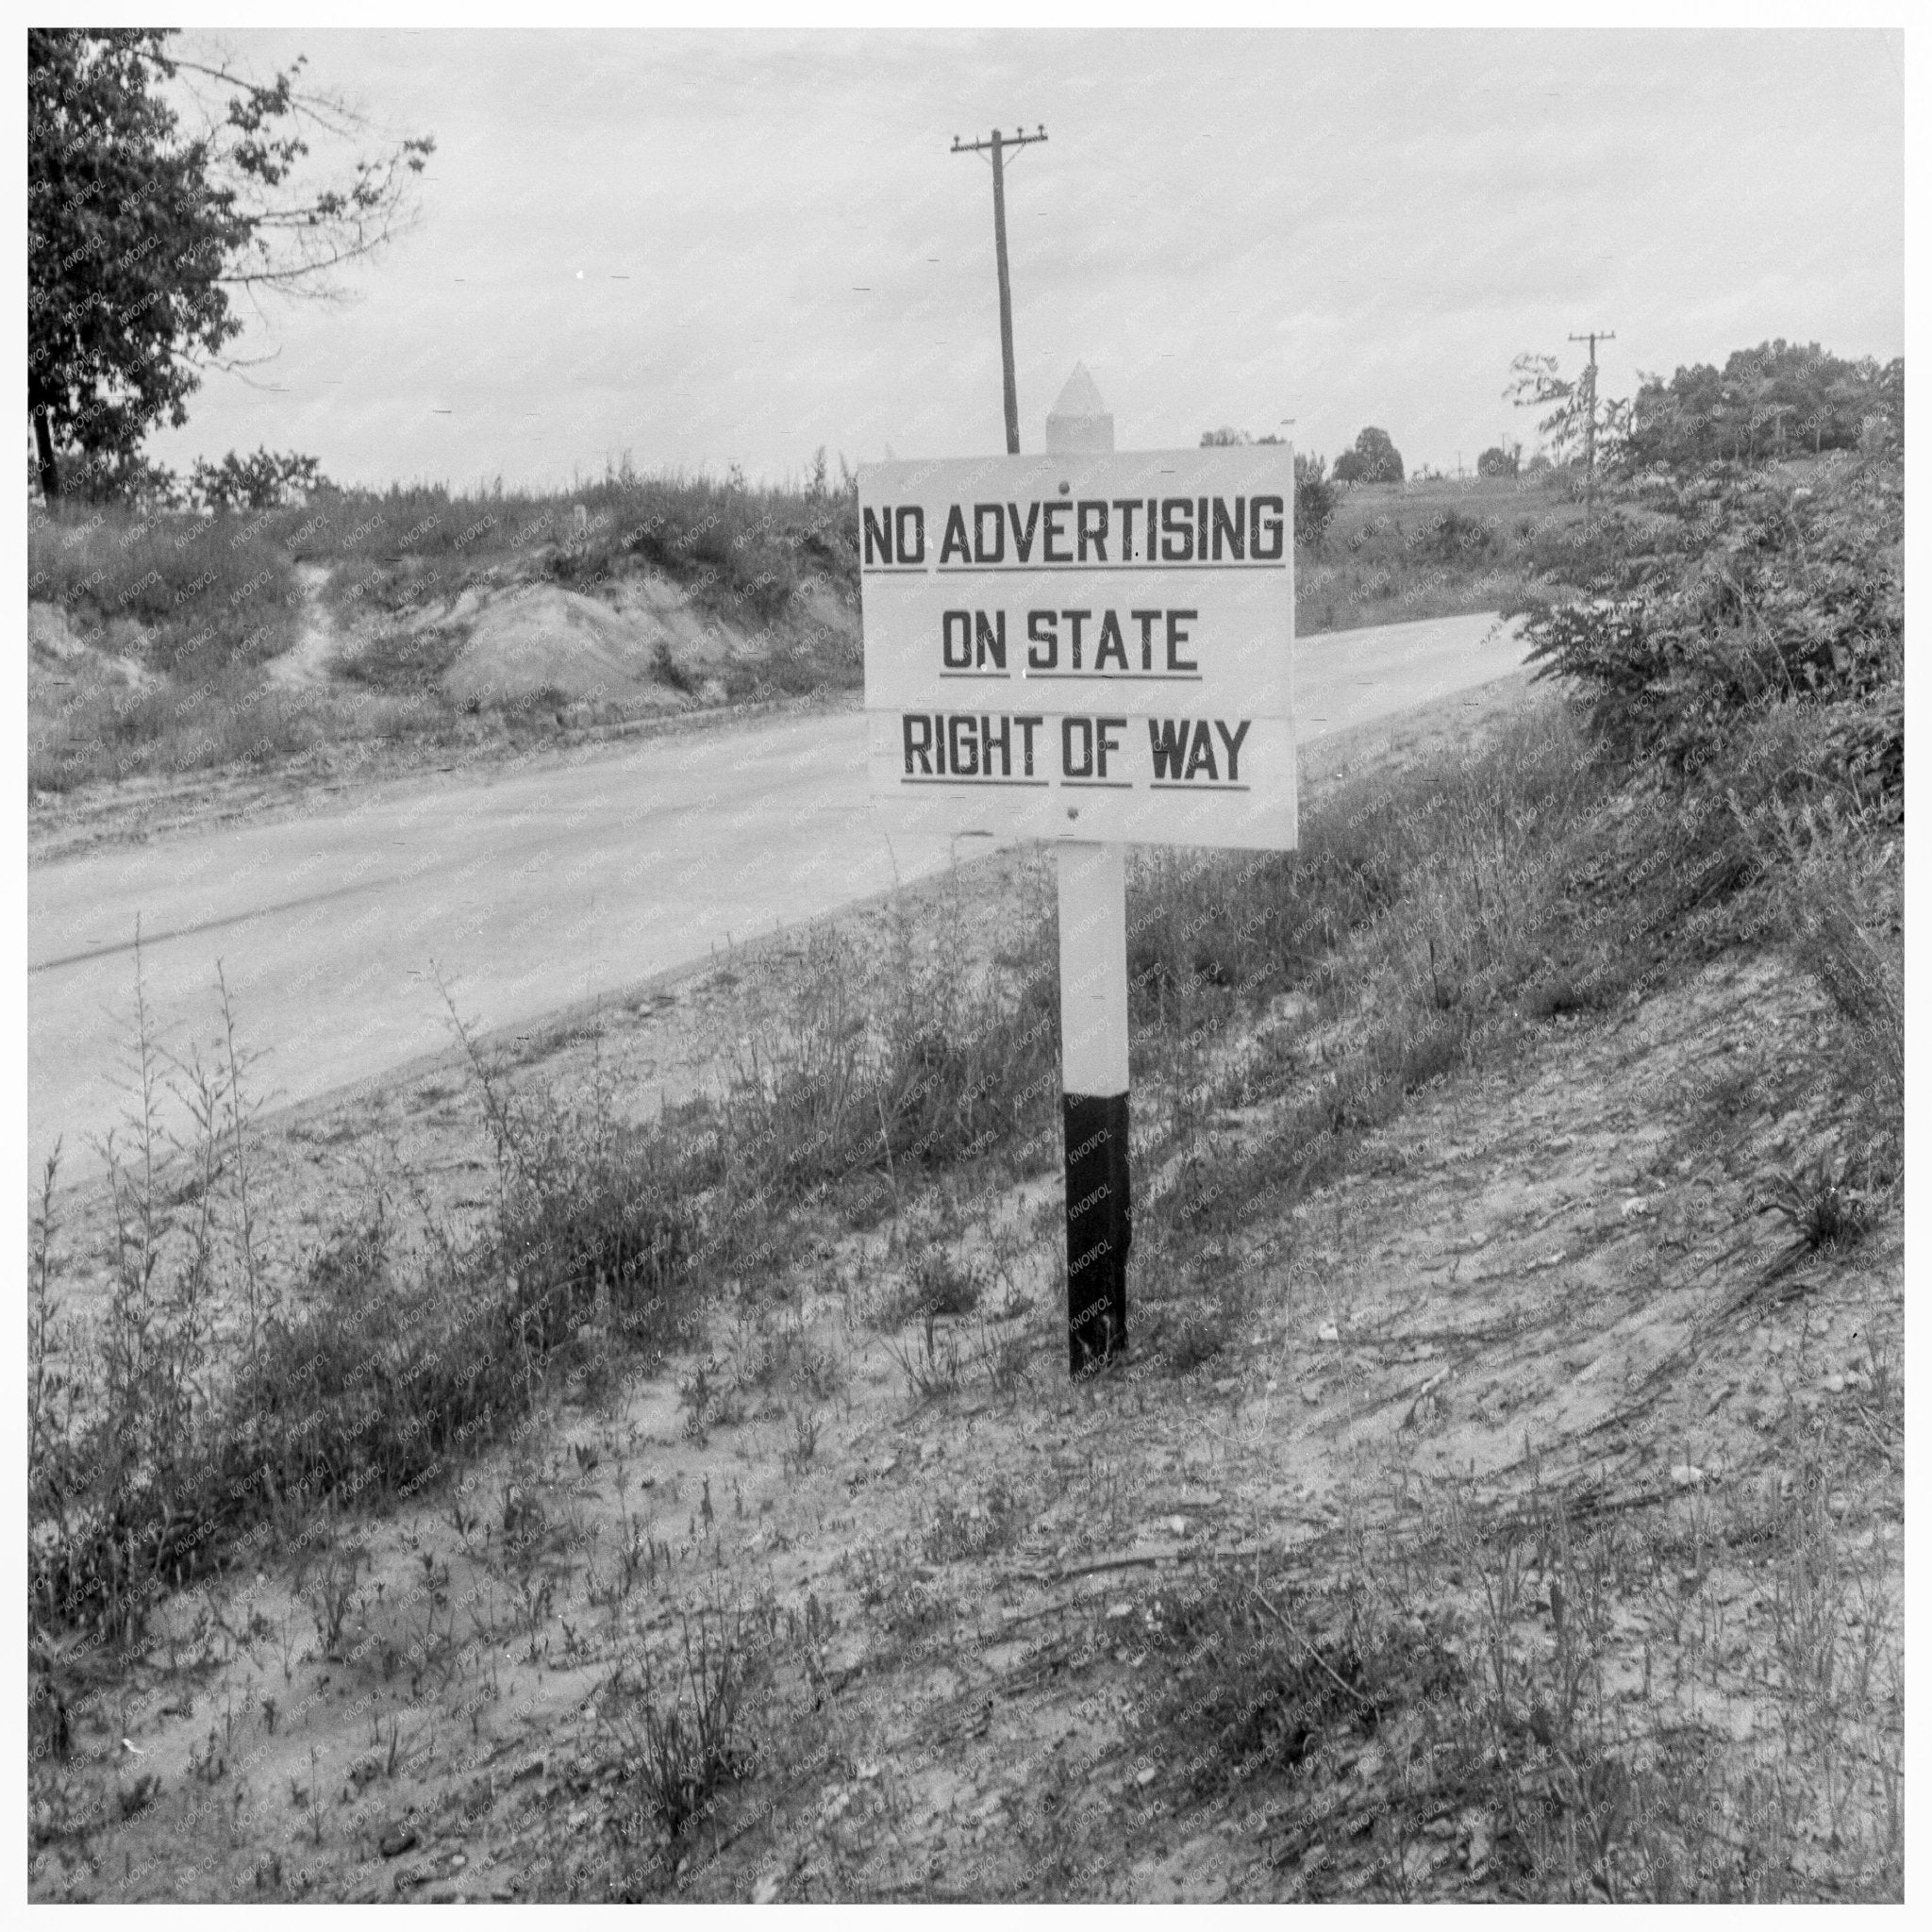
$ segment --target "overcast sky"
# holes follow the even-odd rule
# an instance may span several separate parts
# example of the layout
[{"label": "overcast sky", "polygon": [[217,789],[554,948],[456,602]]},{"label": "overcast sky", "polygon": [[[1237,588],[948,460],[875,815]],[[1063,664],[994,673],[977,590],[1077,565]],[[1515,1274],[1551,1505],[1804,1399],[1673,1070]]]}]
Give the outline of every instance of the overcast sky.
[{"label": "overcast sky", "polygon": [[1904,352],[1902,42],[1882,33],[677,33],[228,32],[228,50],[259,75],[305,52],[310,82],[341,92],[391,131],[437,137],[415,230],[346,281],[350,304],[272,306],[236,351],[280,354],[243,378],[214,374],[155,453],[175,465],[258,445],[313,453],[338,481],[561,484],[630,453],[637,466],[798,476],[820,443],[851,459],[993,453],[1004,447],[990,168],[949,142],[1044,122],[1049,140],[1011,161],[1007,191],[1023,448],[1040,448],[1044,414],[1077,359],[1089,364],[1127,449],[1191,445],[1213,425],[1283,433],[1331,458],[1368,423],[1387,428],[1411,466],[1469,464],[1503,433],[1535,434],[1501,399],[1514,354],[1535,348],[1581,361],[1569,333],[1614,329],[1601,355],[1604,392],[1778,335],[1884,359]]}]

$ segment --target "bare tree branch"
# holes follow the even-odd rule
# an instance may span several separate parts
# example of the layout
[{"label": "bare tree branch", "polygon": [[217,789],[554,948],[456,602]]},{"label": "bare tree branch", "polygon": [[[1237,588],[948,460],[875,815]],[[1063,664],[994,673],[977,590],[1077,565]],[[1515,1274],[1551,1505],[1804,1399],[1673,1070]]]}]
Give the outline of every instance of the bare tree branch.
[{"label": "bare tree branch", "polygon": [[[324,301],[345,299],[330,280],[337,270],[369,258],[414,227],[419,212],[411,204],[412,177],[421,174],[434,149],[433,137],[395,137],[338,94],[296,86],[304,57],[266,82],[249,76],[218,42],[211,59],[170,56],[171,70],[203,122],[211,178],[218,179],[251,231],[248,246],[216,278],[220,286]],[[380,152],[356,157],[343,175],[306,181],[312,137],[335,142],[374,139],[384,143]],[[208,89],[229,91],[208,99]]]}]

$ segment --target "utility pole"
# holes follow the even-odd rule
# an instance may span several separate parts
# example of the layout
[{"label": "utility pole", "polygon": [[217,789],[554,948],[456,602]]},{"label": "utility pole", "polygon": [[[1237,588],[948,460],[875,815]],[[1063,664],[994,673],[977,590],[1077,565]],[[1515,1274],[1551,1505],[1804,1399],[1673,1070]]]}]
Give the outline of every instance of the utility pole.
[{"label": "utility pole", "polygon": [[1596,434],[1596,346],[1598,341],[1615,340],[1614,331],[1593,331],[1584,335],[1571,334],[1568,339],[1572,342],[1587,341],[1589,347],[1589,359],[1585,375],[1587,410],[1585,431],[1586,454],[1586,538],[1590,532],[1593,508],[1594,463]]},{"label": "utility pole", "polygon": [[991,161],[999,306],[1003,363],[1004,399],[1008,454],[1020,454],[1019,428],[1004,195],[1004,157],[1006,149],[1041,142],[1048,139],[1041,123],[1032,137],[1020,130],[1004,138],[996,127],[988,140],[963,144],[956,134],[951,153],[990,153]]}]

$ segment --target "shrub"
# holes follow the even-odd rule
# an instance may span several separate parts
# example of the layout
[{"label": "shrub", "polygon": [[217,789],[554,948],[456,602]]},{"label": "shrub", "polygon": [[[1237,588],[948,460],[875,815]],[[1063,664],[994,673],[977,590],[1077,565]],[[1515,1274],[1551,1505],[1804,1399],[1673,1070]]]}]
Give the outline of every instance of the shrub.
[{"label": "shrub", "polygon": [[1334,490],[1325,474],[1325,459],[1320,456],[1295,456],[1294,533],[1296,541],[1313,551],[1321,550],[1337,504]]},{"label": "shrub", "polygon": [[1495,554],[1500,546],[1496,531],[1489,522],[1451,507],[1417,533],[1414,544],[1416,555],[1433,562],[1467,566],[1482,562]]},{"label": "shrub", "polygon": [[1896,791],[1903,769],[1903,476],[1897,462],[1840,459],[1808,490],[1782,475],[1707,478],[1691,487],[1683,508],[1692,510],[1680,566],[1621,598],[1561,607],[1536,614],[1528,625],[1534,660],[1579,688],[1594,729],[1622,753],[1660,756],[1678,771],[1707,760],[1741,712],[1762,704],[1849,702],[1863,708],[1862,718],[1845,717],[1840,733],[1841,775],[1855,772],[1884,791]]},{"label": "shrub", "polygon": [[230,451],[218,465],[197,458],[191,478],[192,494],[200,506],[213,511],[261,510],[284,507],[327,486],[317,458],[295,453],[271,453],[264,448],[244,458]]}]

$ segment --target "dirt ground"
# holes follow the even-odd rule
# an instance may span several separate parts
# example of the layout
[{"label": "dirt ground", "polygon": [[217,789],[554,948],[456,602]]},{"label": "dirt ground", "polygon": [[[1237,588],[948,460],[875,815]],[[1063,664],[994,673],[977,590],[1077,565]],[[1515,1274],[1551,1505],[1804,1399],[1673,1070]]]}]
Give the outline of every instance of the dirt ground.
[{"label": "dirt ground", "polygon": [[[757,1754],[717,1811],[689,1830],[665,1884],[690,1899],[1018,1898],[1255,1900],[1351,1895],[1380,1871],[1393,1736],[1333,1765],[1317,1832],[1307,1797],[1266,1785],[1203,1799],[1159,1728],[1159,1593],[1224,1567],[1284,1566],[1330,1582],[1365,1564],[1375,1536],[1457,1494],[1506,1502],[1565,1487],[1600,1518],[1649,1510],[1679,1544],[1787,1468],[1793,1433],[1892,1428],[1901,1359],[1903,1253],[1895,1238],[1792,1268],[1756,1192],[1757,1162],[1807,1141],[1801,1067],[1824,1021],[1816,996],[1772,961],[1728,961],[1606,1018],[1559,1017],[1508,1066],[1432,1084],[1335,1181],[1248,1224],[1246,1344],[1183,1374],[1151,1349],[1091,1382],[1066,1380],[1057,1175],[825,1241],[808,1270],[770,1289],[776,1324],[718,1312],[706,1348],[477,1457],[457,1481],[343,1526],[354,1546],[312,1549],[302,1574],[238,1573],[162,1607],[148,1651],[75,1710],[75,1757],[36,1779],[30,1874],[34,1898],[527,1899],[597,1888],[627,1829],[619,1666],[675,1676],[695,1631],[733,1615],[755,1669],[744,1719]],[[325,1225],[376,1163],[408,1162],[436,1201],[459,1210],[485,1198],[488,1143],[456,1056],[393,1088],[343,1096],[269,1127],[274,1194],[291,1236]],[[1612,1694],[1641,1724],[1675,1698],[1748,1752],[1774,1723],[1740,1635],[1772,1616],[1776,1582],[1734,1537],[1687,1589],[1676,1570],[1619,1601]],[[524,1077],[569,1090],[599,1055],[639,1108],[703,1084],[802,943],[794,936],[517,1043]],[[1495,1898],[1479,1816],[1435,1820],[1398,1865],[1413,1893]],[[1401,760],[1521,698],[1516,679],[1463,707],[1316,752],[1312,788],[1368,758]],[[1884,1465],[1838,1498],[1840,1526],[1896,1585],[1903,1513]],[[988,1283],[974,1315],[895,1324],[910,1267],[938,1250]],[[924,888],[1010,909],[1035,856],[1013,853]],[[1511,1641],[1546,1642],[1552,1596],[1529,1579]],[[1135,1321],[1171,1311],[1172,1285],[1136,1257]],[[1430,1584],[1447,1607],[1480,1595],[1458,1571]],[[1214,1124],[1229,1143],[1259,1130],[1262,1108]],[[1291,1007],[1267,1024],[1292,1036],[1313,1024]]]}]

